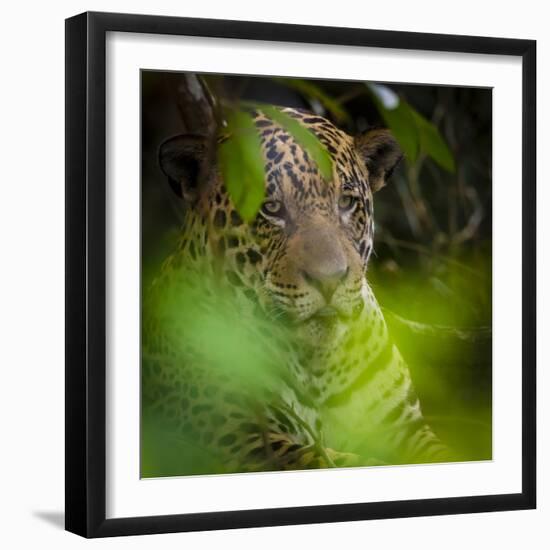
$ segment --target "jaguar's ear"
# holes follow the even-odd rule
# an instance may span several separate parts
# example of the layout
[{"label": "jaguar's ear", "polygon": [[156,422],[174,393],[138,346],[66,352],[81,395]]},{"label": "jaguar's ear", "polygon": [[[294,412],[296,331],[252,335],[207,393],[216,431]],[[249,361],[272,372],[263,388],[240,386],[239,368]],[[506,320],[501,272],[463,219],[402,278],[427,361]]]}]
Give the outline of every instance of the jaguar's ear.
[{"label": "jaguar's ear", "polygon": [[373,129],[355,138],[355,145],[369,172],[369,181],[372,191],[375,192],[382,188],[403,156],[400,148],[397,142],[389,130],[385,129]]},{"label": "jaguar's ear", "polygon": [[159,163],[162,171],[168,178],[170,184],[175,193],[186,201],[192,201],[198,196],[198,186],[202,163],[206,156],[207,139],[203,136],[188,134],[186,135],[179,135],[168,139],[162,143],[159,149]]}]

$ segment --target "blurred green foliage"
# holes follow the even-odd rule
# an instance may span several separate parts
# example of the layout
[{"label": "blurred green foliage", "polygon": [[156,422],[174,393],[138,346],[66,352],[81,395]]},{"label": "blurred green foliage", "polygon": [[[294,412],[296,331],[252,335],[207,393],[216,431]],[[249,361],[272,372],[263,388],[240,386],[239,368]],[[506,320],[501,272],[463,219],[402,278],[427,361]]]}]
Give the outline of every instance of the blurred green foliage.
[{"label": "blurred green foliage", "polygon": [[453,155],[439,131],[437,127],[415,109],[404,99],[399,97],[386,86],[373,83],[367,83],[367,87],[383,119],[399,143],[408,161],[414,163],[417,159],[419,153],[429,156],[443,168],[450,172],[454,172],[455,166]]},{"label": "blurred green foliage", "polygon": [[[200,387],[201,403],[205,403],[204,388],[209,387],[214,395],[216,416],[224,416],[224,404],[219,394],[233,390],[241,396],[253,396],[259,400],[262,392],[276,393],[285,363],[283,356],[286,349],[280,344],[287,339],[284,325],[266,317],[258,311],[245,308],[228,284],[215,275],[207,263],[202,269],[196,265],[191,269],[178,264],[174,271],[168,270],[166,275],[157,279],[145,295],[142,307],[142,398],[141,473],[142,477],[155,477],[226,472],[224,462],[198,441],[196,431],[181,418],[179,405],[184,387]],[[276,335],[285,333],[285,339],[277,339]]]},{"label": "blurred green foliage", "polygon": [[368,278],[375,294],[384,307],[384,313],[391,333],[408,364],[426,417],[435,430],[458,454],[458,459],[473,460],[491,459],[492,453],[492,307],[491,301],[492,273],[490,248],[483,254],[469,252],[457,260],[444,256],[429,259],[435,263],[428,277],[424,265],[410,266],[406,273],[393,271],[386,265],[373,262],[369,268]]},{"label": "blurred green foliage", "polygon": [[[145,477],[226,473],[227,466],[221,458],[201,444],[191,426],[177,415],[181,387],[185,385],[236,387],[239,395],[267,401],[283,392],[288,349],[294,333],[282,323],[266,317],[261,311],[243,306],[239,299],[210,268],[187,270],[186,266],[177,264],[168,276],[156,280],[143,303],[143,315],[141,475]],[[490,331],[456,330],[456,325],[476,316],[463,317],[461,312],[434,301],[435,292],[429,288],[414,294],[414,284],[403,284],[393,288],[390,298],[378,279],[383,274],[374,272],[371,276],[372,285],[385,302],[408,307],[408,313],[433,323],[410,322],[386,310],[386,319],[409,365],[429,423],[453,450],[455,460],[485,460],[491,458],[491,404],[483,389],[491,381],[484,378],[482,365],[491,359]],[[406,463],[405,455],[400,458],[383,446],[384,426],[377,432],[367,413],[361,413],[361,422],[349,422],[348,417],[354,417],[354,409],[348,409],[346,418],[325,425],[324,437],[337,449],[344,448],[363,457],[366,463],[373,457],[390,464]],[[455,266],[447,277],[458,277],[466,300],[476,300],[477,281],[470,280]],[[148,341],[162,337],[162,345],[150,346]],[[223,403],[217,400],[217,414],[224,414]],[[197,379],[194,372],[195,365],[200,365],[201,376]],[[161,334],[156,332],[155,323],[163,327]],[[363,326],[351,328],[363,334]],[[147,355],[151,348],[155,349],[154,355]]]},{"label": "blurred green foliage", "polygon": [[226,111],[227,126],[223,129],[229,135],[220,145],[218,149],[218,157],[222,174],[228,191],[238,212],[245,221],[251,221],[257,214],[265,198],[265,180],[263,156],[260,139],[250,113],[237,109]]}]

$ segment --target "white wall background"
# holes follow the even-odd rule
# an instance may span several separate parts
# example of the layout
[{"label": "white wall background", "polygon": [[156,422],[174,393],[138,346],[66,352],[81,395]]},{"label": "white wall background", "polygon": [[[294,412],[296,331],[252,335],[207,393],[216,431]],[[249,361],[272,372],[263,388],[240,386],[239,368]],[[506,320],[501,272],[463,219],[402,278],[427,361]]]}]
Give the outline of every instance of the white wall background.
[{"label": "white wall background", "polygon": [[[546,399],[550,378],[545,366],[550,359],[545,328],[550,312],[550,292],[541,285],[550,268],[550,248],[543,246],[550,234],[550,217],[544,214],[550,203],[550,190],[541,182],[550,182],[550,172],[543,152],[550,150],[550,114],[546,98],[550,97],[550,37],[547,31],[548,16],[541,1],[482,3],[478,0],[365,2],[339,0],[334,2],[283,0],[260,2],[205,0],[198,2],[125,0],[33,2],[23,0],[4,4],[0,37],[0,249],[2,254],[0,268],[0,541],[5,548],[79,548],[92,545],[113,548],[255,548],[340,547],[346,544],[362,548],[395,548],[401,545],[411,549],[548,548],[550,541],[550,477],[545,466],[550,463],[550,407]],[[64,259],[64,18],[89,9],[97,10],[371,28],[538,39],[539,232],[539,510],[530,511],[217,532],[138,537],[87,542],[62,530],[63,517]]]}]

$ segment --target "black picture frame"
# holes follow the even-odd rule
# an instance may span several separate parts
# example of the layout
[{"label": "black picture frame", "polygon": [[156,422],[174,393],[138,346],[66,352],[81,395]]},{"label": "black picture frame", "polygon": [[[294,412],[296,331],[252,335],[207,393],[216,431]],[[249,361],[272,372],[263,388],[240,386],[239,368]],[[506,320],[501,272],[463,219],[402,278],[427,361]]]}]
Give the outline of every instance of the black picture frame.
[{"label": "black picture frame", "polygon": [[[536,393],[535,389],[536,333],[536,41],[526,40],[248,22],[104,13],[84,13],[66,20],[66,530],[87,537],[96,537],[298,524],[528,509],[536,507]],[[105,147],[106,128],[105,93],[106,86],[105,45],[107,31],[275,41],[516,56],[522,59],[523,120],[522,125],[522,272],[523,278],[522,303],[522,489],[521,493],[385,502],[301,507],[106,519],[106,423],[106,300],[106,226]]]}]

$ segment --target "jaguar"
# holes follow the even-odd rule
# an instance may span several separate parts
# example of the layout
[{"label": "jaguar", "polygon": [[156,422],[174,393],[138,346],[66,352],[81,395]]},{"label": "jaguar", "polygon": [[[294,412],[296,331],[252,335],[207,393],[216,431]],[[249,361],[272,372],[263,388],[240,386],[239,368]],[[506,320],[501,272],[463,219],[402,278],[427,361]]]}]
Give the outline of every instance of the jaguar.
[{"label": "jaguar", "polygon": [[[143,401],[173,432],[216,457],[219,473],[446,461],[450,452],[426,422],[406,363],[393,342],[382,311],[367,280],[367,269],[374,246],[373,195],[385,186],[403,154],[389,130],[377,127],[352,137],[324,117],[294,108],[277,108],[314,134],[329,154],[332,162],[332,178],[323,177],[314,159],[290,131],[258,109],[252,113],[264,160],[265,200],[254,220],[246,222],[241,218],[223,180],[211,136],[180,134],[161,143],[158,162],[172,189],[184,203],[185,214],[177,245],[149,289],[143,308]],[[216,345],[218,336],[226,343]]]}]

